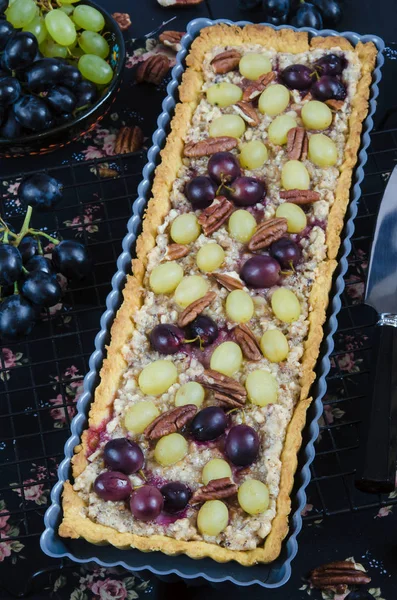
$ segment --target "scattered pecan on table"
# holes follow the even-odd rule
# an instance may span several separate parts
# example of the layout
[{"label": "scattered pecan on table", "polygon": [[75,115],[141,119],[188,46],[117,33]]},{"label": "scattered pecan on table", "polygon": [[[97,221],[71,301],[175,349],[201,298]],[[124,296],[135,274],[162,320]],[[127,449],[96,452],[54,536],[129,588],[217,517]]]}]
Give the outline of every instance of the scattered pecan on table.
[{"label": "scattered pecan on table", "polygon": [[116,137],[114,150],[116,154],[124,154],[140,150],[143,144],[144,138],[142,130],[139,126],[123,126],[119,131]]},{"label": "scattered pecan on table", "polygon": [[163,54],[159,54],[152,55],[144,61],[139,64],[136,73],[136,79],[138,83],[146,82],[156,85],[160,84],[166,75],[170,68],[170,60]]},{"label": "scattered pecan on table", "polygon": [[309,580],[312,586],[321,590],[331,590],[341,594],[345,593],[348,585],[357,585],[368,584],[371,580],[367,573],[355,567],[355,563],[348,561],[337,561],[328,563],[316,568],[310,573]]},{"label": "scattered pecan on table", "polygon": [[177,31],[170,30],[162,32],[159,36],[159,41],[164,45],[169,47],[177,53],[181,48],[181,40],[185,33]]},{"label": "scattered pecan on table", "polygon": [[128,13],[124,13],[116,12],[112,14],[112,16],[115,20],[119,26],[119,28],[123,31],[127,30],[131,25],[131,21],[130,16]]}]

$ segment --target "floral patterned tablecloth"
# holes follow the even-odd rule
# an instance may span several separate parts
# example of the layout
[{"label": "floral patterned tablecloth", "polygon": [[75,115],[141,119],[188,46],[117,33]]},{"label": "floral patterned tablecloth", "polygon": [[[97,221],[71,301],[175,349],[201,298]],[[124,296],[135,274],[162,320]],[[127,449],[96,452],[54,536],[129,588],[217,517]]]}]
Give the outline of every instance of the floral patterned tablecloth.
[{"label": "floral patterned tablecloth", "polygon": [[[113,250],[113,258],[103,270],[94,309],[84,314],[86,330],[88,320],[92,325],[90,333],[76,350],[73,334],[76,318],[72,310],[72,295],[65,289],[64,301],[52,309],[52,330],[45,321],[40,325],[40,334],[33,335],[30,343],[0,348],[0,535],[0,599],[28,593],[36,600],[47,598],[78,600],[130,600],[147,597],[160,598],[181,594],[192,599],[214,599],[219,593],[219,586],[210,587],[202,584],[164,583],[147,573],[135,575],[119,569],[106,570],[90,564],[81,566],[49,559],[39,550],[39,535],[43,527],[42,520],[68,431],[68,425],[75,412],[75,404],[82,391],[82,381],[104,301],[120,247],[119,242]],[[299,538],[300,551],[294,562],[291,580],[280,590],[269,591],[256,588],[249,589],[251,599],[266,597],[302,600],[310,596],[314,600],[344,600],[350,589],[342,594],[313,590],[305,578],[312,568],[326,562],[348,558],[362,564],[373,580],[367,589],[378,600],[396,600],[397,594],[397,515],[393,508],[395,494],[380,508],[374,499],[374,507],[361,512],[324,517],[324,505],[316,486],[310,486],[304,514],[308,519]],[[45,157],[33,157],[1,161],[1,194],[5,218],[14,219],[23,213],[16,195],[18,184],[13,177],[16,173],[46,167],[59,167],[60,171],[71,161],[95,170],[91,159],[104,159],[109,169],[121,169],[113,148],[120,127],[138,125],[143,129],[146,147],[153,132],[168,78],[158,86],[137,85],[134,77],[136,65],[150,54],[160,52],[174,60],[173,52],[151,38],[145,42],[127,44],[128,56],[122,89],[111,111],[97,128],[80,141]],[[359,329],[336,335],[336,345],[339,350],[331,369],[339,374],[331,384],[324,402],[323,424],[332,427],[353,418],[357,407],[346,406],[341,402],[348,386],[353,386],[357,395],[368,383],[364,376],[368,366],[368,331]],[[182,31],[189,18],[200,16],[247,18],[237,7],[237,0],[213,0],[182,11],[161,9],[155,0],[144,2],[117,0],[114,6],[109,0],[103,0],[103,5],[112,11],[129,12],[133,24],[125,34],[127,40],[150,31],[175,14],[178,18],[169,27]],[[90,203],[78,209],[66,211],[61,220],[64,231],[69,230],[70,237],[83,237],[93,243],[105,242],[109,231],[105,225],[106,207],[94,188]],[[349,306],[360,306],[364,289],[363,276],[369,251],[367,234],[356,245],[347,276],[347,299]],[[368,2],[346,1],[346,16],[341,29],[356,29],[391,34],[380,13],[372,18]],[[62,342],[62,353],[56,364],[46,360],[46,346],[41,344],[39,352],[43,367],[38,375],[33,400],[30,368],[36,364],[40,335],[45,336],[53,330]],[[388,93],[396,73],[394,48],[389,45],[383,94],[379,102],[382,114],[391,103]],[[45,454],[51,458],[43,460],[42,439],[37,434],[37,417],[43,430],[56,433],[53,443],[46,440]],[[330,513],[337,509],[340,490],[331,481],[328,492],[335,502]],[[247,591],[225,584],[230,598],[241,599]],[[90,307],[91,298],[83,289],[75,290],[80,302]],[[128,211],[119,218],[118,241],[123,234]],[[326,430],[317,445],[326,452],[329,441]],[[13,395],[13,389],[22,390],[26,380],[26,392]],[[7,416],[11,409],[15,417],[12,426]],[[260,21],[259,11],[253,13],[253,20]],[[17,463],[23,487],[17,481]]]}]

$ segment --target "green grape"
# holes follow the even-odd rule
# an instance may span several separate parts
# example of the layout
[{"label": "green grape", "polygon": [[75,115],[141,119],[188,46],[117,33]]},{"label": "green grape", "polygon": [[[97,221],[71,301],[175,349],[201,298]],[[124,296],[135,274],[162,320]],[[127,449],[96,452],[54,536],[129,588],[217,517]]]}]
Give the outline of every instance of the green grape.
[{"label": "green grape", "polygon": [[138,379],[138,383],[141,390],[145,395],[160,395],[164,393],[177,381],[178,375],[177,369],[171,361],[162,359],[149,363],[141,372]]},{"label": "green grape", "polygon": [[249,514],[256,515],[266,511],[269,505],[269,491],[266,485],[261,482],[261,481],[253,479],[247,479],[240,487],[238,491],[238,501],[242,509]]},{"label": "green grape", "polygon": [[37,12],[37,6],[34,0],[15,0],[15,2],[11,5],[7,11],[7,20],[16,28],[20,28],[24,27],[30,23],[35,17]]},{"label": "green grape", "polygon": [[108,84],[113,79],[113,71],[108,63],[98,56],[91,54],[85,54],[79,59],[78,68],[83,76],[90,81],[97,84],[102,85]]},{"label": "green grape", "polygon": [[209,287],[208,281],[199,275],[192,275],[190,276],[185,276],[181,281],[175,291],[174,298],[176,303],[183,309],[206,294]]},{"label": "green grape", "polygon": [[219,500],[211,500],[204,503],[199,510],[197,517],[197,526],[199,531],[204,535],[215,536],[225,529],[228,523],[229,517],[228,509],[224,503]]},{"label": "green grape", "polygon": [[205,396],[205,391],[202,385],[194,381],[190,381],[180,387],[176,394],[175,399],[175,406],[183,406],[187,404],[193,404],[200,408],[204,400]]},{"label": "green grape", "polygon": [[209,129],[209,133],[211,137],[220,137],[225,136],[238,138],[242,136],[246,130],[246,126],[244,120],[238,115],[233,115],[225,114],[220,117],[216,118],[210,125]]},{"label": "green grape", "polygon": [[260,345],[262,351],[265,357],[270,361],[276,363],[283,361],[287,358],[289,351],[288,341],[284,334],[279,330],[275,329],[271,329],[266,331],[261,338]]},{"label": "green grape", "polygon": [[[80,1],[78,0],[60,0],[60,4],[68,6],[69,5],[74,4]],[[73,9],[74,11],[74,7],[72,7]]]},{"label": "green grape", "polygon": [[202,480],[205,486],[212,480],[224,478],[232,478],[232,472],[230,467],[228,463],[222,459],[216,458],[209,461],[204,467],[202,473]]},{"label": "green grape", "polygon": [[240,369],[242,363],[243,357],[241,349],[235,342],[228,341],[220,344],[214,351],[210,360],[210,368],[225,375],[232,376]]},{"label": "green grape", "polygon": [[93,54],[99,56],[104,59],[109,55],[110,49],[108,44],[106,40],[100,34],[90,31],[83,31],[79,37],[78,42],[79,46],[85,53],[89,54]]},{"label": "green grape", "polygon": [[188,443],[182,435],[178,433],[172,433],[159,439],[154,451],[154,457],[159,464],[163,466],[169,466],[178,462],[184,458],[188,452]]},{"label": "green grape", "polygon": [[[75,58],[79,58],[85,54],[83,50],[79,47],[75,47],[71,50],[74,59]],[[72,63],[75,67],[75,62],[73,61],[71,61],[71,65]],[[70,46],[67,48],[71,48]]]},{"label": "green grape", "polygon": [[246,379],[245,385],[248,397],[251,403],[263,407],[270,403],[276,403],[278,394],[278,384],[274,376],[266,371],[258,369],[249,373]]},{"label": "green grape", "polygon": [[254,313],[254,304],[250,295],[245,291],[236,289],[230,292],[226,300],[226,313],[230,320],[240,323],[246,323],[251,319]]},{"label": "green grape", "polygon": [[76,30],[73,21],[64,12],[59,9],[55,9],[47,13],[45,17],[45,24],[48,32],[55,42],[63,46],[69,46],[73,44],[76,38]]},{"label": "green grape", "polygon": [[44,18],[40,16],[36,16],[29,24],[23,27],[23,31],[32,33],[36,38],[39,45],[40,45],[46,40],[48,33],[45,25]]},{"label": "green grape", "polygon": [[69,4],[65,4],[65,5],[59,7],[59,11],[60,10],[69,16],[73,13],[75,7]]},{"label": "green grape", "polygon": [[155,404],[151,401],[142,401],[127,408],[125,413],[124,422],[126,429],[132,433],[137,434],[141,434],[149,424],[161,414]]},{"label": "green grape", "polygon": [[46,39],[40,46],[39,48],[44,57],[49,58],[66,58],[68,54],[66,46],[61,46],[50,39]]},{"label": "green grape", "polygon": [[242,92],[241,88],[234,84],[226,82],[222,82],[213,85],[207,89],[207,99],[209,103],[222,107],[226,107],[239,101],[242,99],[243,92]]},{"label": "green grape", "polygon": [[301,313],[301,308],[300,303],[294,292],[286,288],[278,288],[273,294],[271,298],[271,305],[274,313],[277,318],[286,323],[290,323],[298,319]]},{"label": "green grape", "polygon": [[105,22],[103,15],[96,9],[87,5],[78,5],[74,11],[73,16],[74,23],[80,28],[90,31],[98,32],[104,28]]}]

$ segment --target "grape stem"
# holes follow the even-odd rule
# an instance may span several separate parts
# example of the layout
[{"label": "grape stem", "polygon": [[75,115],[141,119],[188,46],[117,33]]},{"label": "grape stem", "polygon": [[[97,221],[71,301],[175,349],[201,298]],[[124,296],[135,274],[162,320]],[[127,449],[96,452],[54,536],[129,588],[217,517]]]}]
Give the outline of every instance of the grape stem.
[{"label": "grape stem", "polygon": [[16,280],[14,283],[14,292],[12,293],[16,294],[19,294],[18,282]]},{"label": "grape stem", "polygon": [[[5,223],[0,216],[0,223],[5,227],[1,230],[4,231],[3,239],[3,243],[8,243],[8,236],[14,237],[13,246],[18,247],[22,239],[28,234],[32,235],[35,237],[41,236],[47,239],[52,243],[56,245],[60,243],[57,239],[42,231],[30,228],[30,222],[32,214],[33,207],[29,205],[27,209],[22,227],[19,233],[15,234],[11,232]],[[40,249],[42,254],[42,248]]]}]

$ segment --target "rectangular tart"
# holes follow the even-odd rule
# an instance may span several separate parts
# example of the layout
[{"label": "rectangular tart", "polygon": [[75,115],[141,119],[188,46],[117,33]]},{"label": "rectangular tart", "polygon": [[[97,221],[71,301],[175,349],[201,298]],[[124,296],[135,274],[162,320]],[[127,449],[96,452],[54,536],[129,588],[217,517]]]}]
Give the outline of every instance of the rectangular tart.
[{"label": "rectangular tart", "polygon": [[364,122],[377,50],[373,43],[351,45],[344,37],[309,37],[307,33],[256,25],[241,27],[220,24],[204,29],[191,46],[170,131],[157,168],[130,275],[124,290],[124,299],[111,329],[111,340],[89,416],[89,425],[73,455],[73,481],[64,484],[61,536],[174,555],[183,553],[193,558],[210,557],[219,562],[236,561],[245,566],[276,559],[287,531],[291,492],[311,386],[322,337],[328,298]]}]

